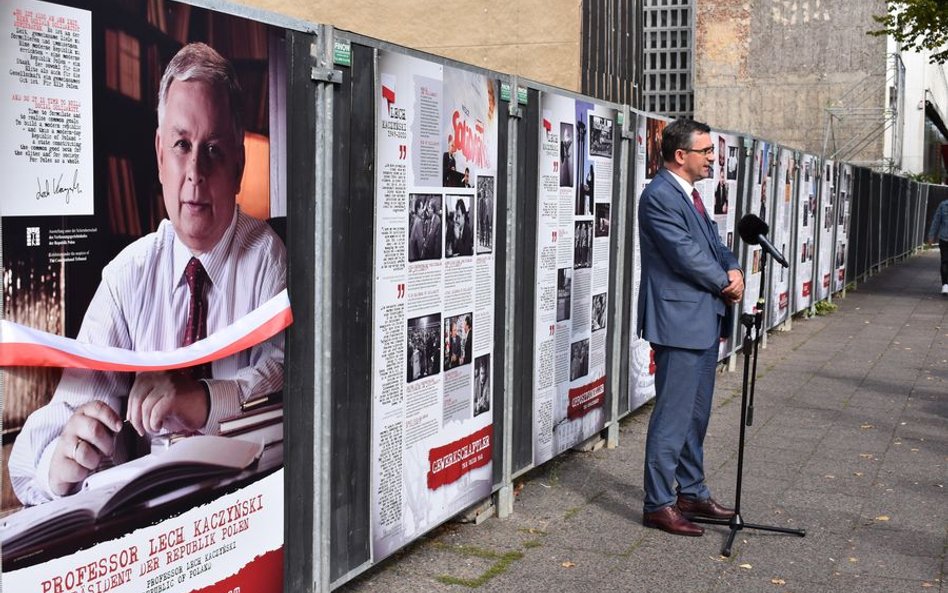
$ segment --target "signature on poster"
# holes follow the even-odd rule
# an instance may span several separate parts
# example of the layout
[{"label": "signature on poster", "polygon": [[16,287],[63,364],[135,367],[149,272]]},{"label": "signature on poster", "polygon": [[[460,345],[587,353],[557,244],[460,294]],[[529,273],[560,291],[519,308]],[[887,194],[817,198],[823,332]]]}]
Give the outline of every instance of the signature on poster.
[{"label": "signature on poster", "polygon": [[36,200],[40,200],[59,195],[64,194],[66,204],[70,203],[70,198],[73,193],[81,194],[82,192],[78,178],[79,170],[75,168],[71,185],[65,186],[62,185],[63,179],[63,173],[56,179],[50,179],[42,180],[37,177],[37,184],[38,190],[36,193]]}]

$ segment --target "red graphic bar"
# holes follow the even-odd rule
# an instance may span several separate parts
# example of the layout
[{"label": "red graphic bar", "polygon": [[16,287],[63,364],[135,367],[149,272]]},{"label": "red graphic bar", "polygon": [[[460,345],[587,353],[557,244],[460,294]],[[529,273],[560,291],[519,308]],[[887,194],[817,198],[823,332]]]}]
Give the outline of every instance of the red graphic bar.
[{"label": "red graphic bar", "polygon": [[577,388],[570,389],[569,394],[569,403],[567,413],[569,419],[575,419],[584,416],[592,410],[604,404],[604,395],[605,375],[594,382]]},{"label": "red graphic bar", "polygon": [[238,591],[249,593],[283,593],[283,549],[281,548],[257,557],[235,574],[207,587],[192,591],[195,593],[231,593]]},{"label": "red graphic bar", "polygon": [[455,482],[466,473],[490,463],[492,458],[492,424],[458,440],[439,447],[435,447],[429,451],[429,471],[427,475],[427,483],[429,490],[435,490],[442,486]]}]

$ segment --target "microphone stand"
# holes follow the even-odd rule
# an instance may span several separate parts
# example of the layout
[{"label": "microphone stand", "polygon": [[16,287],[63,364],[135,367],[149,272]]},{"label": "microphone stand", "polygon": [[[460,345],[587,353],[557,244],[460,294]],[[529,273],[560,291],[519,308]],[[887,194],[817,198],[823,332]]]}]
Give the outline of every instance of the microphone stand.
[{"label": "microphone stand", "polygon": [[762,329],[765,301],[764,296],[765,288],[767,252],[761,249],[761,280],[755,314],[742,313],[740,320],[745,329],[742,351],[744,364],[743,371],[738,459],[734,516],[728,520],[698,517],[691,519],[693,522],[718,525],[728,525],[730,529],[729,535],[721,551],[721,556],[730,557],[733,543],[738,532],[746,528],[796,535],[804,538],[806,530],[763,525],[744,522],[741,513],[741,499],[746,428],[753,424],[754,399],[760,338]]}]

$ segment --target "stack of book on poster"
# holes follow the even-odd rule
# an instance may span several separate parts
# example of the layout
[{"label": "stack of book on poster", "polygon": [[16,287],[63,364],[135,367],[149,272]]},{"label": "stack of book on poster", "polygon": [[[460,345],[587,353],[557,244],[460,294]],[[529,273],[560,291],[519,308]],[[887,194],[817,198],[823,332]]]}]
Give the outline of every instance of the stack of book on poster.
[{"label": "stack of book on poster", "polygon": [[127,514],[162,500],[168,501],[187,494],[195,488],[207,488],[207,480],[235,476],[260,459],[265,446],[259,442],[238,442],[219,436],[197,435],[182,439],[165,449],[92,474],[86,478],[77,493],[23,509],[0,519],[0,542],[5,560],[32,554],[76,531],[93,529],[96,524],[115,515]]},{"label": "stack of book on poster", "polygon": [[249,400],[243,404],[239,414],[220,420],[220,435],[247,441],[260,442],[265,446],[283,441],[283,416],[282,397],[271,395]]}]

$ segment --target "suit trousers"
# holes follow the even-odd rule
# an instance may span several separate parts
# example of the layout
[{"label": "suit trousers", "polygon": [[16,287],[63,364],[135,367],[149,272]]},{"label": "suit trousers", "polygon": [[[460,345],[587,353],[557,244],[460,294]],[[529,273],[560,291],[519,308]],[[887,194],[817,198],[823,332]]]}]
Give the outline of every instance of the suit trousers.
[{"label": "suit trousers", "polygon": [[675,503],[677,494],[701,500],[709,499],[710,493],[704,481],[703,444],[710,416],[718,352],[718,343],[704,351],[654,345],[656,367],[656,397],[648,428],[645,453],[644,489],[644,512],[652,512]]},{"label": "suit trousers", "polygon": [[940,256],[941,263],[940,265],[941,281],[943,285],[948,284],[948,241],[944,240],[939,240]]}]

